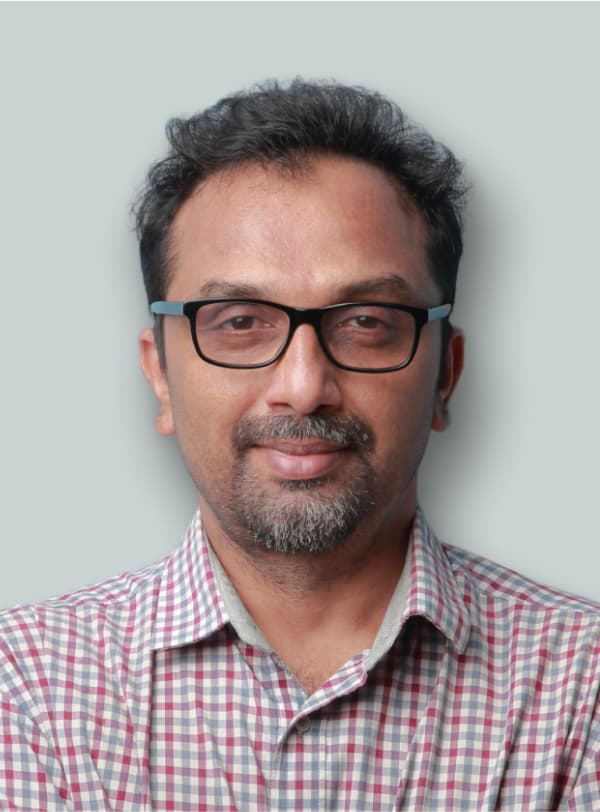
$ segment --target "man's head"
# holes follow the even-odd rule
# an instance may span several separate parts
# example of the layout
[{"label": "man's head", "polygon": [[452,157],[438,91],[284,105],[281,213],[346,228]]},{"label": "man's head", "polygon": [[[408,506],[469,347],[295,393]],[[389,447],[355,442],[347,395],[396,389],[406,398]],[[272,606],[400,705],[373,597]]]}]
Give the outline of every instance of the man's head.
[{"label": "man's head", "polygon": [[[171,303],[197,301],[182,319],[173,314],[181,305],[164,304],[164,337],[146,329],[141,336],[142,365],[161,405],[157,425],[162,434],[176,433],[200,500],[209,535],[220,532],[247,549],[257,545],[282,552],[325,552],[352,538],[392,533],[414,513],[417,471],[431,428],[442,430],[447,422],[446,405],[462,367],[462,335],[448,328],[444,354],[441,324],[425,322],[438,306],[451,303],[461,249],[459,168],[451,153],[408,125],[397,107],[373,94],[349,88],[295,83],[285,90],[276,86],[229,99],[197,117],[171,125],[172,155],[151,170],[149,187],[138,208],[142,259],[149,298]],[[352,303],[349,309],[318,311],[342,303]],[[390,372],[368,372],[390,366],[403,367]]]},{"label": "man's head", "polygon": [[[136,216],[143,276],[149,302],[165,299],[172,263],[171,224],[180,207],[207,178],[224,170],[250,163],[273,166],[288,174],[301,174],[316,155],[337,155],[359,159],[385,171],[403,198],[419,212],[425,224],[428,266],[444,302],[454,303],[456,279],[463,246],[461,213],[466,189],[460,164],[446,147],[412,124],[398,106],[378,93],[338,84],[310,83],[297,80],[286,86],[274,82],[222,99],[212,107],[186,119],[172,119],[166,128],[171,147],[168,157],[151,167],[146,187],[136,205]],[[447,323],[444,327],[444,345],[449,335]],[[157,336],[161,342],[161,321],[159,317]]]}]

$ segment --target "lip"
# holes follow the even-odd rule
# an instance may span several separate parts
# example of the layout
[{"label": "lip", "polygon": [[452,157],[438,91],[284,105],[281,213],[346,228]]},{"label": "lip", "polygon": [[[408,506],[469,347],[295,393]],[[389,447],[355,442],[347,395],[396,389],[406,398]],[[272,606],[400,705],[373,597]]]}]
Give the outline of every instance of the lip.
[{"label": "lip", "polygon": [[348,451],[347,447],[330,442],[319,440],[317,441],[275,441],[267,445],[256,445],[254,449],[270,470],[279,478],[289,480],[303,480],[319,478],[331,474],[341,461]]}]

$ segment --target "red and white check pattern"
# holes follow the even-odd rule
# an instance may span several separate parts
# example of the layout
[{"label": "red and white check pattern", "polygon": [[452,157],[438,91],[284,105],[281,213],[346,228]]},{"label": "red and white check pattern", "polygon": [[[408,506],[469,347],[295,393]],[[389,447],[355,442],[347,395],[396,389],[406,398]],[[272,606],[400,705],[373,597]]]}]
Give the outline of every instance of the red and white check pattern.
[{"label": "red and white check pattern", "polygon": [[600,609],[594,605],[538,586],[505,569],[453,547],[439,545],[418,512],[412,534],[410,594],[393,645],[369,671],[365,666],[366,652],[359,652],[309,698],[272,653],[240,641],[229,622],[211,567],[199,517],[195,517],[182,547],[160,564],[45,603],[0,612],[0,808],[26,810],[264,810],[485,810],[600,809]]}]

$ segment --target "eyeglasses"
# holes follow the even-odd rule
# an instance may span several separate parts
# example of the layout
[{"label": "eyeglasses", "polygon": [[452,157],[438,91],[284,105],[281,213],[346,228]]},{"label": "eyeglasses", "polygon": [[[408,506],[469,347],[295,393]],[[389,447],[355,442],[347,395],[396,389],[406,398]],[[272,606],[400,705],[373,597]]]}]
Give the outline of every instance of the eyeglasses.
[{"label": "eyeglasses", "polygon": [[149,306],[152,314],[186,316],[189,321],[193,343],[198,354],[204,361],[222,367],[238,369],[253,369],[267,366],[278,360],[287,349],[297,328],[303,324],[313,325],[324,354],[334,364],[343,369],[357,372],[378,373],[402,369],[410,363],[416,352],[422,327],[428,323],[449,317],[452,307],[450,303],[427,309],[417,308],[392,303],[351,302],[310,309],[288,307],[267,301],[247,299],[211,298],[197,301],[178,302],[156,301]]}]

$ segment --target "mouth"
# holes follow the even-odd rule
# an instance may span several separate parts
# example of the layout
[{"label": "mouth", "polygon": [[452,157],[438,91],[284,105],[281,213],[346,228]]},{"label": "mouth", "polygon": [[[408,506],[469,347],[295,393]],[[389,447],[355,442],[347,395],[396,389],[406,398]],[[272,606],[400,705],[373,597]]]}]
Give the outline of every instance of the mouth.
[{"label": "mouth", "polygon": [[347,446],[324,440],[306,440],[302,441],[282,440],[278,440],[252,446],[252,450],[257,454],[259,459],[273,475],[280,479],[289,480],[304,480],[321,478],[331,475],[342,462],[350,450]]}]

